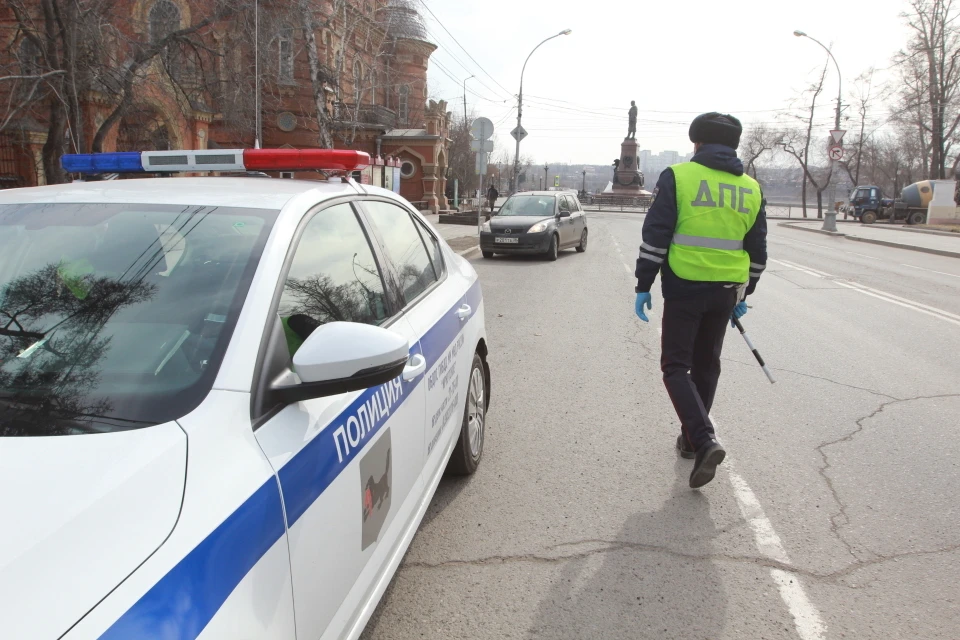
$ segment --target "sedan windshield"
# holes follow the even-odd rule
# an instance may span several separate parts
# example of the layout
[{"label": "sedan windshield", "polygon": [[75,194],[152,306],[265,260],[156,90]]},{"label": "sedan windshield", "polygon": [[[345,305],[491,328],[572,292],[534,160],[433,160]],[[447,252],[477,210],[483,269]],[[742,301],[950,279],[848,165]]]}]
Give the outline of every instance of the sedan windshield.
[{"label": "sedan windshield", "polygon": [[556,197],[548,195],[516,195],[509,198],[502,207],[498,215],[503,216],[553,216],[555,213]]},{"label": "sedan windshield", "polygon": [[258,209],[160,205],[75,204],[0,205],[0,436],[41,436],[124,430],[170,421],[194,409],[211,387],[276,213]]}]

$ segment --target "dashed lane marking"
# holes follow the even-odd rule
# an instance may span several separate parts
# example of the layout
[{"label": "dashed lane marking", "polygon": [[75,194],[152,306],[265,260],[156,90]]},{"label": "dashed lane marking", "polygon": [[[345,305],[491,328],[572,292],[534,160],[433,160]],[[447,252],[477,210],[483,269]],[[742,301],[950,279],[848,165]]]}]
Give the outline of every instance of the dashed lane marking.
[{"label": "dashed lane marking", "polygon": [[[748,484],[737,472],[731,460],[727,457],[723,465],[726,469],[741,513],[753,532],[756,547],[760,553],[769,559],[788,566],[792,564],[788,555],[772,523],[766,515],[757,497]],[[801,640],[824,640],[826,628],[815,605],[810,601],[797,574],[787,570],[771,568],[770,575],[777,587],[781,597],[793,617],[795,628]],[[711,415],[714,426],[718,427],[716,419]]]},{"label": "dashed lane marking", "polygon": [[[755,494],[743,478],[734,469],[727,459],[726,464],[729,478],[734,490],[734,494],[742,515],[752,529],[758,551],[769,559],[787,565],[792,564],[771,522],[767,517]],[[826,629],[818,611],[807,595],[797,574],[787,570],[771,568],[770,574],[779,591],[781,597],[793,617],[795,628],[802,640],[823,640]]]},{"label": "dashed lane marking", "polygon": [[956,278],[960,278],[960,275],[939,271],[928,269],[921,267],[916,266],[907,264],[903,264],[899,265],[902,266],[929,272],[952,277]]},{"label": "dashed lane marking", "polygon": [[770,259],[769,262],[784,266],[818,278],[828,279],[835,284],[887,302],[899,306],[960,326],[960,316],[941,309],[903,298],[887,292],[875,289],[814,269],[783,260]]}]

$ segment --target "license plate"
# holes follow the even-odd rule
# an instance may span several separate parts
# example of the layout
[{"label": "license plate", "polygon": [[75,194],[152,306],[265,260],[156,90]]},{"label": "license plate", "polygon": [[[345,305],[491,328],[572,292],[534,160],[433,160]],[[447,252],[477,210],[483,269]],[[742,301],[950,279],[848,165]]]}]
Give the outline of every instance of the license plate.
[{"label": "license plate", "polygon": [[495,243],[516,244],[518,243],[518,238],[512,237],[495,237]]}]

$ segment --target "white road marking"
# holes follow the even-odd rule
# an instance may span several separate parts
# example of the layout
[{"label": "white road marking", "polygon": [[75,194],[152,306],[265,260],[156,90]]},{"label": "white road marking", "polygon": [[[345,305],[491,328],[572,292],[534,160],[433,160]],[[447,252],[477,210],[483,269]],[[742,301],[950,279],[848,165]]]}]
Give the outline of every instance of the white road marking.
[{"label": "white road marking", "polygon": [[960,316],[935,307],[927,305],[853,282],[815,269],[798,265],[789,261],[770,259],[771,262],[794,269],[815,277],[829,279],[838,285],[887,302],[960,326]]},{"label": "white road marking", "polygon": [[865,258],[878,261],[882,261],[882,259],[877,257],[867,255],[850,251],[845,251],[845,253],[847,253],[851,255],[854,255]]},{"label": "white road marking", "polygon": [[[788,565],[792,564],[780,539],[754,493],[744,479],[733,469],[728,458],[725,462],[736,499],[742,515],[753,531],[756,545],[760,553],[770,559]],[[793,617],[795,629],[802,640],[824,640],[826,628],[817,609],[810,600],[803,587],[797,574],[781,569],[770,569],[770,574],[779,591],[781,597]]]},{"label": "white road marking", "polygon": [[[837,247],[830,247],[823,245],[793,239],[785,240],[780,237],[770,237],[786,244],[797,243],[827,249],[831,251],[837,251]],[[840,249],[841,252],[844,253],[882,262],[884,259],[873,256],[851,251]]]},{"label": "white road marking", "polygon": [[942,275],[950,276],[951,277],[960,278],[960,275],[937,271],[916,266],[907,264],[903,264],[899,265],[911,268],[925,271]]},{"label": "white road marking", "polygon": [[774,240],[788,244],[792,244],[797,243],[832,250],[836,248],[809,242],[797,240],[792,238],[787,240],[779,236],[775,236],[771,235],[769,239]]}]

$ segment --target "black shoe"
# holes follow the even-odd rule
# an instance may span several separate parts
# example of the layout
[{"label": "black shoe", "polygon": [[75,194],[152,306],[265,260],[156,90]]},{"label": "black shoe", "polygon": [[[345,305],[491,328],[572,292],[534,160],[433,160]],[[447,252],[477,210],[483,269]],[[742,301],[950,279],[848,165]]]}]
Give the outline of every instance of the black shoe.
[{"label": "black shoe", "polygon": [[692,488],[699,488],[709,483],[715,476],[717,466],[722,463],[725,457],[725,450],[717,440],[711,439],[699,448],[696,453],[694,466],[690,477],[689,486]]},{"label": "black shoe", "polygon": [[677,438],[676,447],[680,456],[685,459],[693,459],[696,455],[696,451],[692,449],[687,440],[681,433]]}]

